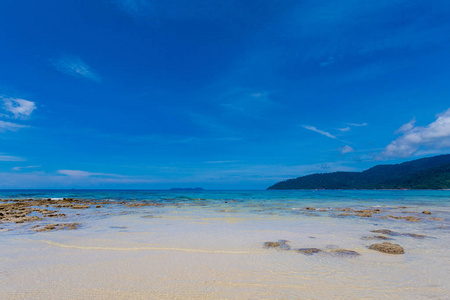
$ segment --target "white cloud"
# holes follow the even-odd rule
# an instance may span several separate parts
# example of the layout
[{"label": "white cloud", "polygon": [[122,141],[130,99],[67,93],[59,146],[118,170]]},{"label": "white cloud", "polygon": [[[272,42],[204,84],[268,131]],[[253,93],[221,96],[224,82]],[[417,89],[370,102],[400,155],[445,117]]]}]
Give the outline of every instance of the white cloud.
[{"label": "white cloud", "polygon": [[437,115],[437,119],[433,122],[426,126],[414,126],[415,119],[404,125],[396,131],[404,134],[390,143],[382,153],[382,157],[408,157],[418,153],[422,148],[433,149],[441,149],[450,148],[450,108],[446,111]]},{"label": "white cloud", "polygon": [[27,126],[14,123],[2,121],[0,121],[0,132],[9,131],[16,131],[20,129],[21,128],[27,127]]},{"label": "white cloud", "polygon": [[346,127],[344,128],[337,128],[339,131],[344,132],[350,131],[351,128],[350,127]]},{"label": "white cloud", "polygon": [[3,108],[10,116],[11,117],[15,119],[25,119],[29,117],[36,108],[35,104],[34,102],[22,99],[0,96],[1,101],[2,100],[3,104]]},{"label": "white cloud", "polygon": [[367,126],[369,124],[367,123],[363,122],[365,123],[346,123],[347,125],[359,127]]},{"label": "white cloud", "polygon": [[338,149],[341,153],[342,154],[344,155],[348,153],[354,152],[354,149],[351,147],[347,145]]},{"label": "white cloud", "polygon": [[404,133],[405,133],[413,129],[415,125],[416,121],[415,118],[409,122],[405,124],[402,125],[399,129],[395,131],[395,134]]},{"label": "white cloud", "polygon": [[23,161],[26,159],[19,157],[7,155],[3,155],[5,154],[0,153],[0,161]]},{"label": "white cloud", "polygon": [[22,166],[20,167],[13,167],[12,170],[17,171],[21,171],[23,169],[38,168],[42,166]]},{"label": "white cloud", "polygon": [[61,72],[75,77],[82,77],[93,81],[97,81],[97,82],[101,81],[100,77],[92,71],[88,65],[77,56],[63,56],[56,60],[52,60],[52,63],[55,68]]},{"label": "white cloud", "polygon": [[58,170],[57,173],[68,176],[73,177],[79,178],[86,177],[96,176],[107,177],[125,177],[122,175],[117,174],[101,173],[97,173],[79,170]]},{"label": "white cloud", "polygon": [[320,134],[328,137],[333,139],[337,139],[337,137],[325,131],[319,129],[313,126],[305,125],[302,126],[302,127],[308,130],[310,130],[316,132]]}]

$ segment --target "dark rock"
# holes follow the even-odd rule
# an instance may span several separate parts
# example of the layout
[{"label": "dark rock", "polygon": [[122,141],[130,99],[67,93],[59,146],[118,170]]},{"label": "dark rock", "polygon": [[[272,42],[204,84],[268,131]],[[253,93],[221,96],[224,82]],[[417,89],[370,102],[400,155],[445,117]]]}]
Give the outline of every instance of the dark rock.
[{"label": "dark rock", "polygon": [[73,230],[78,228],[81,224],[79,223],[64,223],[60,224],[48,224],[42,227],[43,226],[38,225],[33,227],[36,232],[40,232],[56,230],[65,230],[63,229],[69,230]]},{"label": "dark rock", "polygon": [[403,219],[410,222],[419,222],[420,218],[418,218],[414,216],[406,216],[402,217],[398,216],[388,215],[384,218],[402,219]]},{"label": "dark rock", "polygon": [[302,253],[308,255],[312,255],[316,253],[322,252],[322,250],[317,248],[301,248],[296,250],[298,251],[296,252]]},{"label": "dark rock", "polygon": [[290,250],[291,247],[287,244],[289,242],[285,240],[280,240],[277,242],[266,242],[262,245],[266,248],[275,248],[281,250]]},{"label": "dark rock", "polygon": [[280,243],[278,242],[266,242],[263,244],[265,248],[275,248],[280,246]]},{"label": "dark rock", "polygon": [[400,235],[407,236],[415,238],[424,238],[429,236],[419,234],[409,233],[404,233]]},{"label": "dark rock", "polygon": [[371,232],[375,233],[390,234],[392,233],[392,231],[387,229],[381,229],[377,230],[372,230]]},{"label": "dark rock", "polygon": [[339,214],[338,217],[350,216],[352,214],[346,213],[341,213],[343,214]]},{"label": "dark rock", "polygon": [[370,213],[358,213],[357,216],[362,217],[372,217],[372,214]]},{"label": "dark rock", "polygon": [[405,253],[403,247],[397,244],[393,244],[389,242],[384,242],[380,244],[374,244],[370,246],[369,245],[369,249],[375,250],[383,253],[394,254],[403,254]]},{"label": "dark rock", "polygon": [[349,208],[344,208],[339,210],[342,210],[340,211],[349,212],[353,212],[353,209]]},{"label": "dark rock", "polygon": [[366,236],[361,238],[361,239],[366,240],[391,240],[393,239],[385,236],[380,235],[376,235],[374,236]]},{"label": "dark rock", "polygon": [[431,215],[431,212],[429,211],[423,211],[422,213],[424,214]]},{"label": "dark rock", "polygon": [[330,252],[339,256],[357,256],[361,255],[357,252],[352,250],[342,249],[335,249]]},{"label": "dark rock", "polygon": [[70,208],[75,209],[86,209],[91,207],[88,205],[79,205],[75,204],[70,206],[72,207]]}]

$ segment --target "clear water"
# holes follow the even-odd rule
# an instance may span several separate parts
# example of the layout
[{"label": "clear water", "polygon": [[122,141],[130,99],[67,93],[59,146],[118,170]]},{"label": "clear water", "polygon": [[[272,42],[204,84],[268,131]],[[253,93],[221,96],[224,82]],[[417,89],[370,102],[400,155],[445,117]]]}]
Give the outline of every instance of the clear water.
[{"label": "clear water", "polygon": [[[67,217],[57,222],[81,222],[82,228],[72,231],[32,232],[29,224],[18,224],[12,231],[0,231],[0,299],[187,299],[446,299],[450,293],[450,237],[450,191],[214,191],[36,190],[0,190],[0,198],[75,198],[118,201],[153,201],[163,206],[127,207],[120,205],[106,205],[101,209],[72,210],[66,208]],[[405,255],[388,255],[368,249],[370,244],[383,241],[364,240],[360,237],[374,235],[370,231],[376,229],[389,229],[399,233],[425,234],[427,238],[418,239],[403,235],[393,236],[391,242],[405,247]],[[262,248],[264,241],[288,240],[292,249],[311,247],[325,249],[325,254],[306,256],[293,250],[283,251]],[[384,213],[368,218],[349,216],[342,217],[337,209],[346,207],[355,209],[380,208]],[[356,251],[362,255],[355,257],[341,257],[327,253],[336,247]],[[420,222],[379,218],[388,214],[402,216],[409,215],[421,218]],[[314,207],[324,211],[307,211],[304,207]],[[0,224],[3,229],[13,228],[8,224]],[[425,210],[431,211],[431,215],[421,214]]]}]

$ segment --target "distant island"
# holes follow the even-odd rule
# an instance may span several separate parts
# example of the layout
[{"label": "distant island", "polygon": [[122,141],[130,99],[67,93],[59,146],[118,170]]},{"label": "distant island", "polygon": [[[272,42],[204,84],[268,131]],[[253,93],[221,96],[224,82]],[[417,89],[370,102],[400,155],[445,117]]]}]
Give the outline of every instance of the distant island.
[{"label": "distant island", "polygon": [[313,174],[283,181],[270,186],[269,190],[319,189],[450,189],[450,154],[449,154],[415,160],[393,165],[378,165],[362,172],[340,172]]},{"label": "distant island", "polygon": [[204,191],[204,189],[199,187],[194,187],[196,188],[171,188],[170,191]]}]

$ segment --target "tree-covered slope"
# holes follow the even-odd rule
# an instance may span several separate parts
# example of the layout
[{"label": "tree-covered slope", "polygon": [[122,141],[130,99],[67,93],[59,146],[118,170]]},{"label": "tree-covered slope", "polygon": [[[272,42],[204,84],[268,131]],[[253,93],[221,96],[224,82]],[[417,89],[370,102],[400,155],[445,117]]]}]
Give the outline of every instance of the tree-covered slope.
[{"label": "tree-covered slope", "polygon": [[280,182],[267,189],[446,189],[450,188],[450,154],[432,157],[420,159],[393,165],[378,165],[362,172],[339,172],[308,175]]}]

